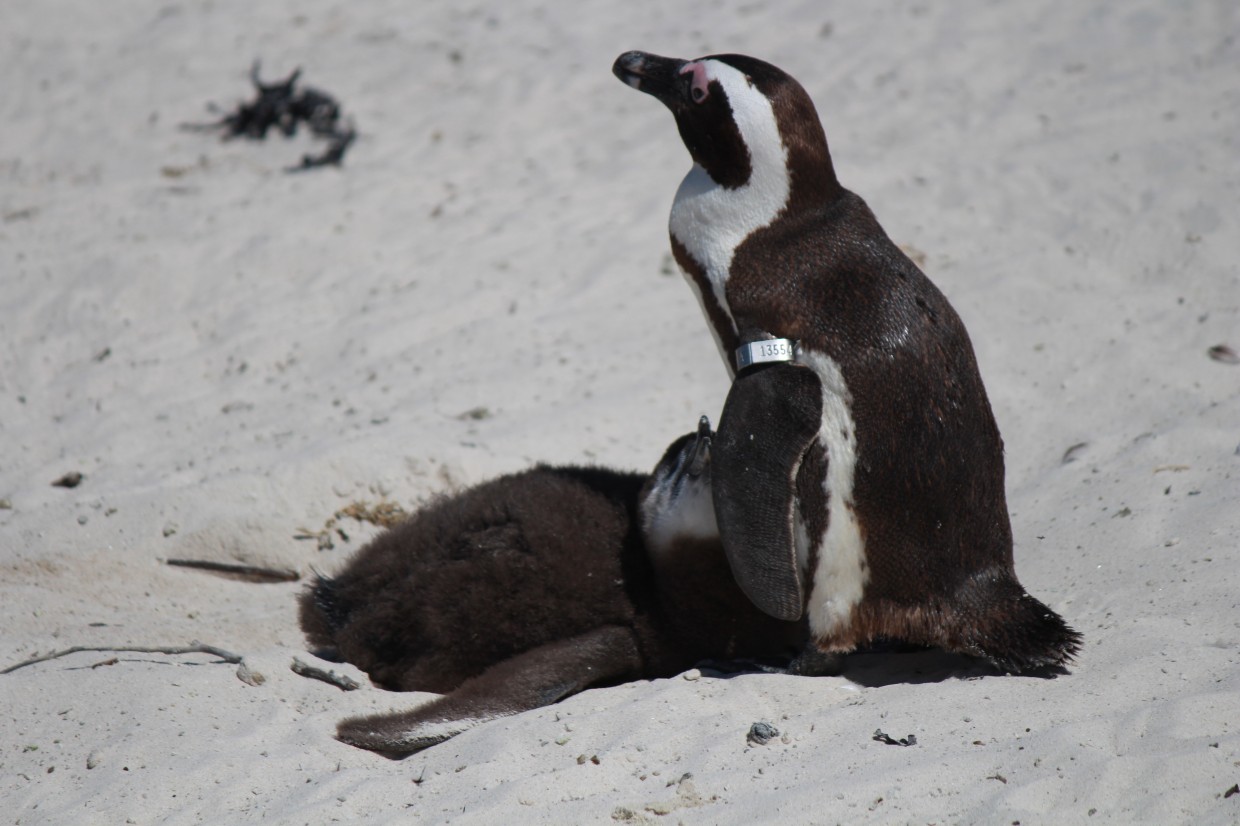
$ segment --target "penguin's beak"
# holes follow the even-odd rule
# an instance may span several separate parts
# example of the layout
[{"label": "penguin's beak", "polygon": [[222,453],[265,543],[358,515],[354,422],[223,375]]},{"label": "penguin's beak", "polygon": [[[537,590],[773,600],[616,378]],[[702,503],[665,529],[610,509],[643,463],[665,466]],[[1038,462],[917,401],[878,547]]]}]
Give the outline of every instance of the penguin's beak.
[{"label": "penguin's beak", "polygon": [[619,56],[613,64],[613,73],[622,81],[633,88],[651,95],[670,107],[684,98],[685,87],[689,81],[681,71],[688,61],[660,56],[638,51],[629,51]]},{"label": "penguin's beak", "polygon": [[699,477],[706,471],[710,458],[710,451],[713,434],[708,417],[704,415],[700,418],[699,427],[694,441],[693,452],[686,471],[690,479]]}]

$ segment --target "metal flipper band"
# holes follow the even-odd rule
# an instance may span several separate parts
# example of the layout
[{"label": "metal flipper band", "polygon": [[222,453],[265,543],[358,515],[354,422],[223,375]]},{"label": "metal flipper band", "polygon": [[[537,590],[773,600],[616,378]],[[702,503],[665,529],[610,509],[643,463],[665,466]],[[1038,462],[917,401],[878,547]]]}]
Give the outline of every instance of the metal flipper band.
[{"label": "metal flipper band", "polygon": [[795,359],[796,342],[788,339],[779,338],[756,341],[744,344],[736,349],[735,356],[738,373],[753,365],[771,362],[789,362]]}]

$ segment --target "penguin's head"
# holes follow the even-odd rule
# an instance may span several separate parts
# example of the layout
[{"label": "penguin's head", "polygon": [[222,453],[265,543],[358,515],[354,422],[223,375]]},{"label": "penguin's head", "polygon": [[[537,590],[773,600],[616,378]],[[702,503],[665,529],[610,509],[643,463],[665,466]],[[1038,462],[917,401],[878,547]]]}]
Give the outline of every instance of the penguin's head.
[{"label": "penguin's head", "polygon": [[629,86],[657,98],[672,112],[682,138],[693,159],[719,185],[732,190],[746,185],[761,166],[793,171],[793,185],[810,193],[815,189],[838,188],[821,124],[810,97],[795,79],[769,63],[745,55],[727,54],[684,60],[630,50],[616,58],[612,72]]},{"label": "penguin's head", "polygon": [[669,446],[643,490],[640,505],[641,524],[648,551],[655,556],[678,540],[687,539],[717,540],[719,536],[715,516],[710,479],[710,452],[713,435],[709,419],[702,415],[697,431],[681,436]]}]

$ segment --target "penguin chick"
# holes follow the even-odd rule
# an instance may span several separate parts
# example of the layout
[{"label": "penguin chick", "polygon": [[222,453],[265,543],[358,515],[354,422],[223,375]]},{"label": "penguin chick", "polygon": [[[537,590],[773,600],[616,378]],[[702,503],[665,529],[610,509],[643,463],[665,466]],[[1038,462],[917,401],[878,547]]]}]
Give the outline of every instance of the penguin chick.
[{"label": "penguin chick", "polygon": [[751,57],[722,54],[688,61],[629,51],[616,60],[612,70],[621,81],[660,100],[670,110],[694,164],[676,192],[669,223],[673,254],[698,298],[733,381],[720,421],[711,483],[722,543],[741,589],[765,612],[788,621],[807,615],[812,636],[823,653],[845,653],[878,638],[899,639],[983,657],[1005,670],[1022,671],[1064,665],[1079,651],[1080,636],[1051,609],[1025,592],[1015,574],[1004,488],[1003,448],[965,327],[945,297],[887,236],[864,201],[840,185],[814,105],[800,84],[777,67]]},{"label": "penguin chick", "polygon": [[705,659],[784,657],[797,653],[807,639],[804,623],[779,621],[757,611],[736,585],[717,535],[710,486],[710,424],[704,416],[698,430],[673,442],[651,476],[593,468],[537,466],[437,500],[362,548],[336,577],[321,579],[300,596],[300,621],[311,647],[330,651],[367,672],[377,685],[400,691],[430,691],[445,696],[411,710],[344,720],[338,727],[338,738],[355,746],[393,754],[413,753],[488,720],[547,705],[588,687],[674,675]]}]

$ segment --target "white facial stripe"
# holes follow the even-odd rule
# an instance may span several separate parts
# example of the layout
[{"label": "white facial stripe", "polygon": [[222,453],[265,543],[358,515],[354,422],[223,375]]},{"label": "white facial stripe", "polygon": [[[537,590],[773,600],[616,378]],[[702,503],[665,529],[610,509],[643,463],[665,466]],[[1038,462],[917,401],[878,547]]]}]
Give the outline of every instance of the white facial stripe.
[{"label": "white facial stripe", "polygon": [[828,503],[828,527],[821,544],[816,568],[813,573],[808,610],[810,630],[815,637],[828,636],[848,623],[854,608],[861,600],[868,577],[864,544],[853,507],[853,487],[857,456],[856,428],[851,413],[851,397],[838,364],[825,354],[802,350],[800,361],[815,371],[822,383],[823,401],[822,418],[818,438],[827,453],[827,474],[824,485]]},{"label": "white facial stripe", "polygon": [[735,189],[721,187],[696,163],[680,185],[671,209],[670,232],[705,270],[716,298],[734,326],[734,321],[724,293],[724,286],[736,248],[753,232],[770,224],[786,206],[790,191],[790,181],[786,165],[787,155],[770,101],[750,83],[744,74],[733,67],[715,60],[703,60],[690,65],[700,66],[707,79],[717,81],[727,97],[738,129],[750,153],[751,177],[745,185]]}]

